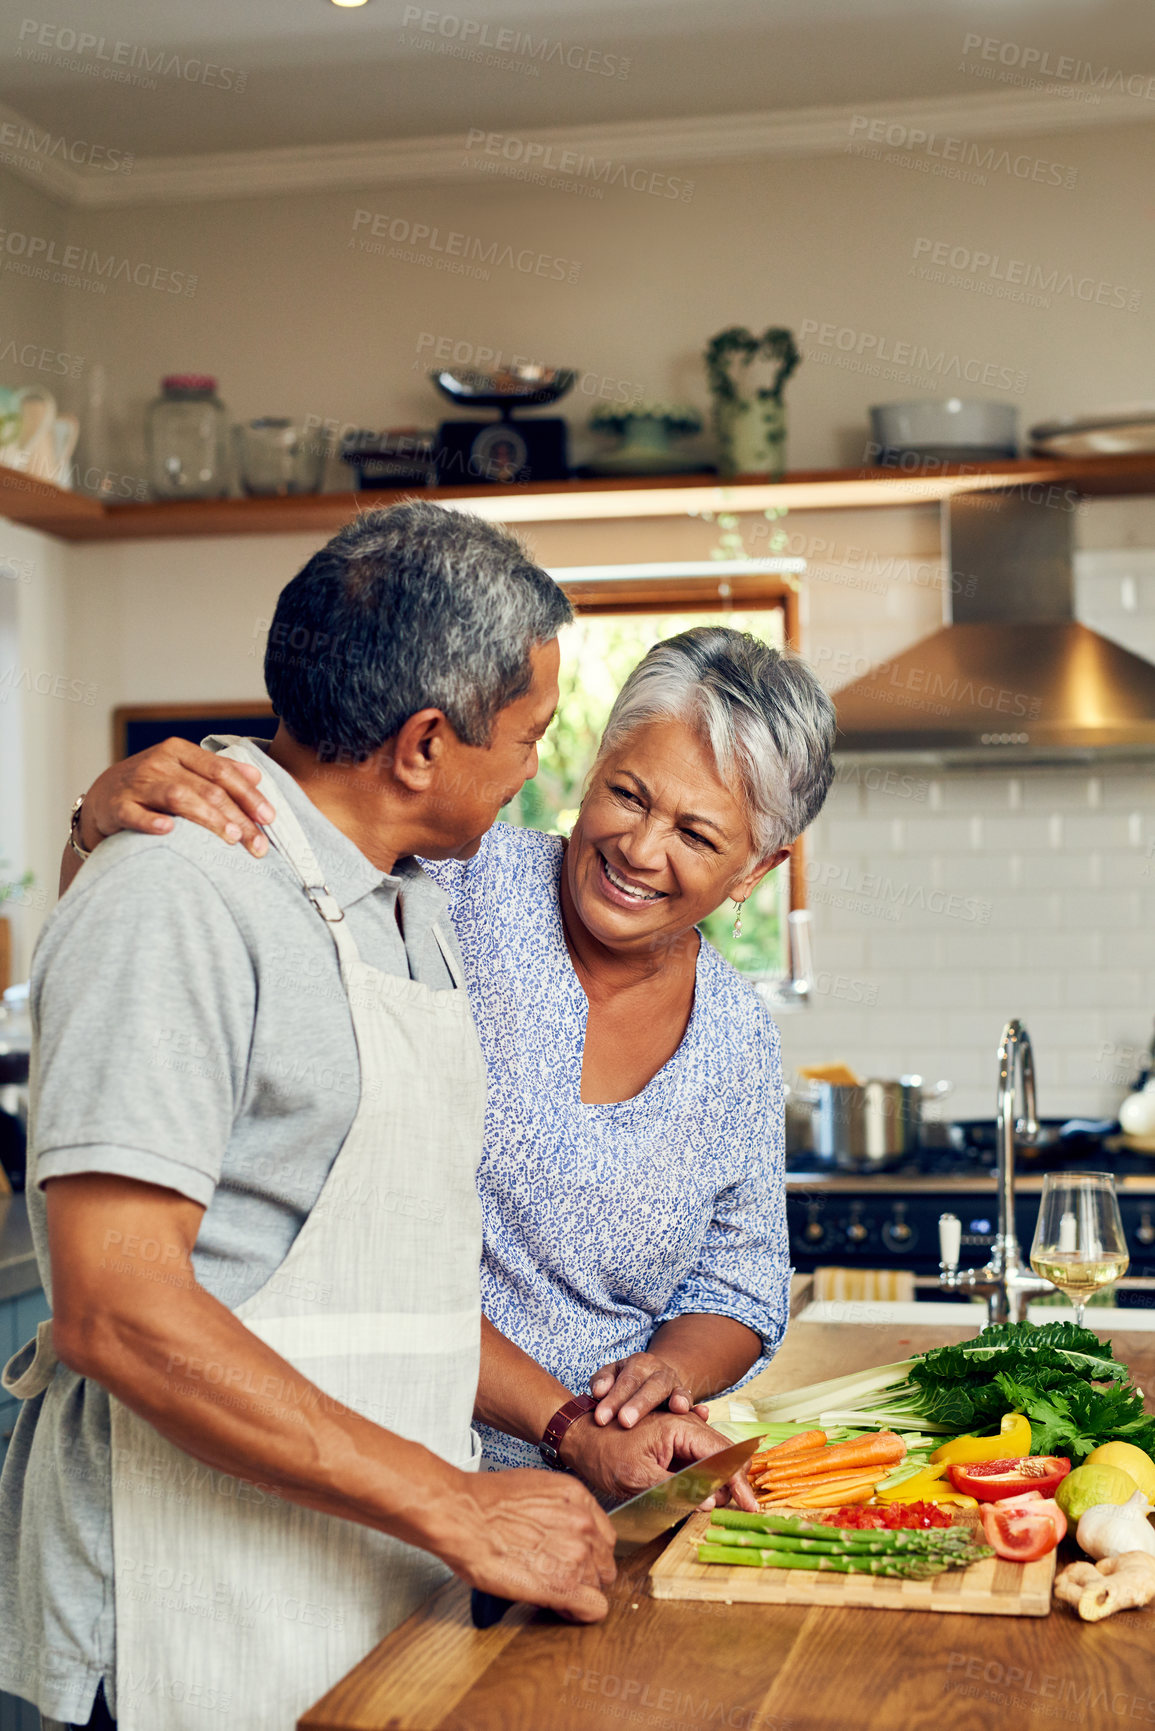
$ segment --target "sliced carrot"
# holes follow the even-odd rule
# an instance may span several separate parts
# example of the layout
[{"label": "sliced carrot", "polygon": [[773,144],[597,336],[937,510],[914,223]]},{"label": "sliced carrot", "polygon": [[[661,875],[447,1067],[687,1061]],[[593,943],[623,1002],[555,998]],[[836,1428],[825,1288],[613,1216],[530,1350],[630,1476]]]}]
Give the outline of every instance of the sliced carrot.
[{"label": "sliced carrot", "polygon": [[761,1508],[790,1507],[804,1508],[838,1506],[843,1503],[861,1499],[866,1500],[872,1495],[878,1480],[872,1477],[841,1479],[794,1492],[787,1496],[759,1500]]},{"label": "sliced carrot", "polygon": [[794,1461],[784,1460],[780,1466],[769,1468],[761,1476],[777,1480],[795,1475],[802,1466],[812,1467],[820,1464],[824,1470],[878,1466],[891,1466],[901,1461],[907,1453],[906,1445],[896,1433],[884,1431],[869,1437],[860,1438],[821,1449],[813,1457],[808,1454]]},{"label": "sliced carrot", "polygon": [[828,1438],[825,1432],[818,1428],[801,1433],[754,1455],[749,1463],[751,1468],[764,1466],[800,1452],[808,1451],[826,1446]]},{"label": "sliced carrot", "polygon": [[791,1486],[789,1490],[763,1490],[758,1493],[758,1502],[767,1499],[773,1503],[793,1503],[797,1497],[824,1496],[836,1496],[839,1490],[852,1485],[878,1485],[881,1481],[877,1473],[846,1473],[826,1478],[810,1478],[809,1482]]}]

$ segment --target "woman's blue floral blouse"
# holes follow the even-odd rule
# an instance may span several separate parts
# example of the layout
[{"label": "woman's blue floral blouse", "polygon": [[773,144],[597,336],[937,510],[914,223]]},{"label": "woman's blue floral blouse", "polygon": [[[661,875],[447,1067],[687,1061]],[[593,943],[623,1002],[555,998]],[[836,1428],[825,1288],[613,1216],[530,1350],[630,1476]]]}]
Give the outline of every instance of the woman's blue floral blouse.
[{"label": "woman's blue floral blouse", "polygon": [[[565,845],[559,837],[498,824],[471,861],[426,863],[447,892],[489,1080],[485,1143],[478,1179],[484,1214],[482,1305],[493,1324],[577,1393],[602,1365],[645,1348],[657,1326],[679,1315],[707,1312],[733,1317],[763,1337],[764,1351],[747,1376],[763,1367],[786,1331],[790,1270],[785,1211],[783,1101],[778,1030],[753,988],[702,938],[691,1018],[680,1047],[637,1097],[616,1104],[583,1104],[579,1093],[588,1002],[567,954],[557,889]],[[541,1465],[535,1446],[479,1426],[488,1459],[505,1466]]]}]

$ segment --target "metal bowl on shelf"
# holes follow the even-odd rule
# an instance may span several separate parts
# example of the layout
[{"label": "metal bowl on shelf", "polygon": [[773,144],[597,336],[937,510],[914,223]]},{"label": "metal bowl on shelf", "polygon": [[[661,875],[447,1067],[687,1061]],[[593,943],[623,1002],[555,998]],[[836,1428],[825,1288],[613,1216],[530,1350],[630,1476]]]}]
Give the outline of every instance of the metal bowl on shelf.
[{"label": "metal bowl on shelf", "polygon": [[554,403],[570,390],[578,377],[577,370],[550,368],[534,365],[508,366],[495,373],[438,370],[429,374],[435,385],[451,401],[466,408],[494,408],[508,412],[516,407],[537,407]]}]

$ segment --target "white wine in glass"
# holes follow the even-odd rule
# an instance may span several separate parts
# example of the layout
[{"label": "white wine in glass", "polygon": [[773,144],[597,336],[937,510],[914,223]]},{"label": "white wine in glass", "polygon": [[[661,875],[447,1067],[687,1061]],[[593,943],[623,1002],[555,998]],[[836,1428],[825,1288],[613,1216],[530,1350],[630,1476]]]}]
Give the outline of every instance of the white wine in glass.
[{"label": "white wine in glass", "polygon": [[1093,1293],[1114,1283],[1125,1274],[1130,1262],[1111,1173],[1064,1173],[1046,1175],[1030,1258],[1031,1267],[1037,1275],[1048,1280],[1072,1300],[1077,1325],[1083,1325],[1085,1303]]}]

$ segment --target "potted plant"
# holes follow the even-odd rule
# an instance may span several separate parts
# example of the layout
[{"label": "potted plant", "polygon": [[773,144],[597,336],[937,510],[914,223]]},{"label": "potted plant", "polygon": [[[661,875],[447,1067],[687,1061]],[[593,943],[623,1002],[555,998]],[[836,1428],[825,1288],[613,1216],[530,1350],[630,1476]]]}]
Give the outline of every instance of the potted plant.
[{"label": "potted plant", "polygon": [[[786,428],[783,389],[802,358],[791,331],[781,327],[769,327],[759,337],[745,327],[732,326],[712,337],[703,355],[713,402],[713,416],[719,451],[719,470],[723,475],[766,474],[777,480],[785,472]],[[760,374],[752,369],[758,367],[767,369]]]},{"label": "potted plant", "polygon": [[619,438],[617,447],[597,457],[588,466],[593,473],[640,475],[691,472],[701,468],[699,459],[674,450],[670,444],[673,439],[694,435],[702,430],[701,416],[691,405],[639,402],[620,406],[600,408],[591,416],[590,431]]}]

